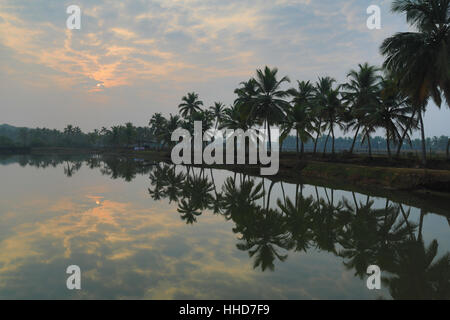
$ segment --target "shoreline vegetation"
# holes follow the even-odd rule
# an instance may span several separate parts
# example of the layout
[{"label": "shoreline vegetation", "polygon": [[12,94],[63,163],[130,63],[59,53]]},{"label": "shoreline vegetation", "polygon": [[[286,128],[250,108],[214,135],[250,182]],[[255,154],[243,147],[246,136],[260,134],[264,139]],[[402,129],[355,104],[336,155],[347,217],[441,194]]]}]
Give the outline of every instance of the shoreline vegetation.
[{"label": "shoreline vegetation", "polygon": [[[333,161],[320,161],[312,159],[299,161],[294,154],[283,154],[280,160],[280,169],[278,174],[273,176],[261,176],[259,166],[237,165],[186,165],[186,167],[223,170],[255,177],[260,177],[276,183],[280,182],[285,183],[312,185],[363,194],[382,198],[386,198],[412,206],[425,208],[427,212],[432,212],[450,218],[448,207],[450,199],[450,170],[433,170],[418,168],[371,167],[348,163],[337,163]],[[101,159],[110,159],[124,163],[132,167],[129,172],[141,172],[144,168],[162,163],[172,164],[169,151],[134,151],[127,149],[57,149],[39,148],[33,149],[29,154],[15,155],[0,155],[0,162],[4,164],[14,162],[26,164],[31,156],[34,163],[40,163],[40,158],[54,157],[54,161],[67,162],[67,167],[72,161],[79,162],[88,157],[93,157]]]},{"label": "shoreline vegetation", "polygon": [[[450,200],[450,162],[443,159],[437,159],[428,162],[429,168],[420,168],[414,159],[409,161],[407,159],[397,160],[379,156],[369,158],[356,155],[351,156],[343,154],[325,157],[321,155],[305,154],[300,160],[294,152],[288,153],[280,153],[280,166],[278,174],[264,177],[273,180],[280,180],[285,182],[302,183],[312,182],[325,184],[344,190],[364,189],[373,192],[382,191],[383,195],[388,195],[390,191],[413,192],[418,195],[432,196]],[[40,156],[52,155],[59,156],[94,155],[113,157],[121,157],[146,161],[158,161],[171,163],[171,150],[154,150],[138,151],[128,148],[30,148],[26,154]],[[209,165],[203,164],[190,166],[220,169],[244,173],[254,176],[262,177],[259,172],[260,165]],[[0,155],[5,158],[13,155],[13,154]]]},{"label": "shoreline vegetation", "polygon": [[[183,128],[193,134],[194,122],[201,122],[203,130],[256,130],[268,138],[268,151],[294,144],[295,153],[281,155],[279,177],[321,179],[338,184],[348,184],[390,190],[415,190],[424,189],[442,193],[450,193],[450,137],[426,138],[423,117],[431,99],[439,107],[450,102],[450,2],[443,0],[423,0],[417,1],[399,0],[393,2],[392,12],[406,15],[408,22],[415,31],[398,33],[384,40],[379,49],[385,60],[381,68],[364,62],[348,72],[345,83],[338,83],[333,77],[321,76],[315,81],[297,81],[293,87],[288,76],[279,76],[277,68],[266,67],[256,70],[255,76],[241,83],[234,91],[235,99],[230,106],[216,101],[208,108],[194,91],[183,96],[178,107],[179,114],[166,117],[159,113],[154,114],[146,127],[137,127],[130,123],[85,133],[78,127],[69,125],[63,130],[17,128],[5,125],[0,126],[0,153],[51,153],[92,152],[99,149],[101,153],[142,157],[159,156],[165,160],[175,144],[170,137],[176,129]],[[276,127],[281,130],[280,140],[274,142],[270,131]],[[358,145],[367,151],[367,155],[355,155]],[[345,140],[336,136],[338,132],[351,135]],[[381,145],[385,150],[386,156],[376,155]],[[415,132],[421,133],[419,141],[411,139]],[[247,166],[241,170],[253,170],[253,166]],[[384,138],[374,136],[383,131]],[[233,171],[238,166],[228,166]],[[134,148],[147,151],[135,152]]]}]

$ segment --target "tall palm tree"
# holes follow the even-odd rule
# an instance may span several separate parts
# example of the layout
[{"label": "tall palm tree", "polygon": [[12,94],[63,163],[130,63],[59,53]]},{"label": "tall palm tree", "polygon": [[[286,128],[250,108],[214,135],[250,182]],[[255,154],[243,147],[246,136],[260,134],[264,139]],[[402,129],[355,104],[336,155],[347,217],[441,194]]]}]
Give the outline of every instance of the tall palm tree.
[{"label": "tall palm tree", "polygon": [[217,130],[217,129],[222,120],[223,120],[224,114],[225,105],[223,103],[219,102],[215,102],[214,104],[215,105],[210,107],[210,110],[216,122],[215,127],[216,132]]},{"label": "tall palm tree", "polygon": [[315,90],[314,105],[312,113],[314,117],[316,136],[314,146],[314,155],[317,150],[317,145],[321,134],[322,134],[324,127],[324,110],[327,103],[327,97],[329,92],[331,92],[333,84],[335,80],[329,77],[319,77],[319,79],[315,85]]},{"label": "tall palm tree", "polygon": [[245,108],[243,104],[235,104],[224,110],[224,115],[221,123],[219,126],[220,129],[227,128],[232,130],[236,130],[241,129],[244,131],[248,130],[250,127],[250,122],[249,115],[242,110]]},{"label": "tall palm tree", "polygon": [[161,113],[155,113],[152,117],[149,122],[150,130],[151,135],[153,136],[158,144],[158,147],[160,147],[166,133],[167,119],[164,118]]},{"label": "tall palm tree", "polygon": [[247,106],[247,108],[251,108],[253,105],[255,101],[255,99],[258,93],[257,90],[257,84],[256,80],[252,78],[249,81],[240,83],[241,87],[238,88],[233,91],[237,95],[237,99],[235,100],[235,104],[242,104]]},{"label": "tall palm tree", "polygon": [[[220,125],[218,129],[222,129],[226,128],[232,130],[243,130],[244,132],[250,129],[252,122],[250,116],[248,112],[249,110],[244,103],[235,103],[234,105],[224,110],[224,116]],[[249,137],[253,143],[257,143],[258,135],[259,134],[255,134]],[[235,153],[237,156],[237,140],[233,136]],[[250,144],[244,141],[246,150],[248,153]],[[230,137],[225,137],[226,140]]]},{"label": "tall palm tree", "polygon": [[200,112],[203,105],[203,101],[199,100],[199,95],[194,92],[190,93],[186,94],[188,95],[182,97],[182,101],[183,101],[178,107],[180,111],[180,113],[183,117],[192,118],[193,114],[196,112]]},{"label": "tall palm tree", "polygon": [[450,139],[449,137],[447,144],[446,153],[448,161],[450,158]]},{"label": "tall palm tree", "polygon": [[377,73],[378,69],[374,66],[370,66],[368,63],[358,64],[359,70],[352,70],[347,74],[348,82],[342,85],[343,90],[343,100],[349,107],[350,118],[347,124],[345,132],[351,129],[356,130],[355,133],[350,151],[351,154],[354,149],[356,140],[360,131],[364,119],[366,115],[367,106],[371,106],[377,104],[377,96],[379,87],[380,77]]},{"label": "tall palm tree", "polygon": [[316,96],[317,102],[321,105],[322,109],[321,115],[321,119],[324,123],[323,129],[329,131],[328,136],[324,149],[325,154],[328,139],[331,134],[332,140],[332,153],[335,154],[335,128],[337,124],[341,128],[341,118],[344,110],[339,96],[340,94],[340,87],[334,88],[333,87],[335,80],[329,77],[319,79],[318,91]]},{"label": "tall palm tree", "polygon": [[287,91],[293,98],[292,100],[293,106],[288,109],[286,119],[283,123],[282,128],[283,130],[282,137],[287,136],[292,130],[296,130],[297,152],[299,154],[299,140],[301,140],[302,144],[301,152],[304,153],[304,146],[312,136],[311,133],[314,129],[313,127],[311,114],[312,102],[314,95],[314,86],[308,81],[298,81],[298,89],[293,88]]},{"label": "tall palm tree", "polygon": [[181,120],[179,116],[170,114],[169,118],[166,122],[166,126],[164,129],[164,144],[168,144],[169,146],[175,144],[171,140],[172,133],[176,130],[181,126]]},{"label": "tall palm tree", "polygon": [[310,115],[309,108],[305,105],[300,104],[296,104],[288,109],[286,119],[282,123],[281,128],[282,132],[280,140],[280,143],[289,135],[292,130],[296,131],[297,150],[297,154],[300,155],[299,144],[299,139],[301,142],[301,153],[303,156],[304,150],[304,146],[312,137],[311,133],[314,129]]},{"label": "tall palm tree", "polygon": [[395,0],[392,4],[392,11],[396,13],[405,13],[407,22],[417,31],[398,33],[384,40],[380,48],[381,52],[386,58],[384,65],[387,69],[398,76],[401,88],[411,98],[414,108],[418,111],[422,140],[422,152],[423,164],[426,165],[425,130],[424,132],[423,113],[430,97],[440,108],[442,101],[441,94],[444,95],[448,104],[450,100],[450,24],[450,0]]},{"label": "tall palm tree", "polygon": [[272,151],[271,130],[271,126],[279,123],[285,116],[285,112],[289,105],[289,103],[283,99],[289,95],[287,91],[282,90],[281,86],[285,82],[290,82],[289,78],[285,76],[279,80],[277,79],[278,69],[276,68],[271,69],[266,66],[264,70],[257,70],[255,79],[256,83],[257,93],[254,99],[252,114],[255,118],[259,119],[264,122],[268,133],[269,145],[269,150]]}]

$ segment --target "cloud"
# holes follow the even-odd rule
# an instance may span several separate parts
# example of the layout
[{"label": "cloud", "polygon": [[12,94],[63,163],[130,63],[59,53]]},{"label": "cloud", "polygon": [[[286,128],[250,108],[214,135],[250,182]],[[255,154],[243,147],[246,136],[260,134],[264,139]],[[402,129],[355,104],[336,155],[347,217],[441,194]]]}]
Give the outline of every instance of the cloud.
[{"label": "cloud", "polygon": [[[29,101],[44,109],[49,108],[48,95],[67,102],[73,110],[70,117],[82,127],[91,129],[103,125],[109,126],[133,112],[132,121],[139,122],[142,116],[139,112],[145,112],[152,106],[152,112],[174,113],[180,97],[188,91],[197,90],[205,100],[230,102],[234,100],[233,90],[240,82],[253,76],[255,69],[268,65],[279,67],[281,73],[300,80],[316,80],[319,75],[330,75],[343,82],[349,69],[366,61],[375,64],[383,62],[378,50],[381,40],[395,32],[407,29],[404,18],[390,13],[390,1],[379,1],[382,12],[382,29],[373,31],[366,28],[367,8],[374,1],[366,0],[230,0],[172,0],[78,1],[82,11],[81,30],[67,30],[65,24],[67,2],[55,0],[3,0],[0,4],[0,45],[1,51],[0,71],[8,80],[0,92],[7,102],[8,117],[3,121],[24,122],[20,115],[29,114]],[[100,111],[99,116],[106,123],[95,122],[74,111],[81,106]],[[40,125],[54,126],[46,115],[35,113],[32,118]],[[70,120],[55,117],[60,127]],[[16,91],[27,92],[22,98],[17,97]]]}]

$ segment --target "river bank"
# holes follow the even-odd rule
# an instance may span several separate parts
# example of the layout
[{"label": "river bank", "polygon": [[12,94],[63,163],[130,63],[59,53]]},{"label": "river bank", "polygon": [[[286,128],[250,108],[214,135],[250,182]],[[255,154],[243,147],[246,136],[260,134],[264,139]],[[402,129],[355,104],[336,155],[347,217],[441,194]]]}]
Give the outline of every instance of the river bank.
[{"label": "river bank", "polygon": [[[338,157],[334,159],[328,158],[306,156],[302,159],[298,159],[294,154],[282,154],[280,158],[280,167],[277,175],[267,178],[292,182],[298,181],[303,182],[311,181],[333,185],[339,188],[348,189],[352,187],[389,191],[393,190],[422,192],[450,196],[450,170],[446,169],[449,165],[448,161],[440,161],[435,163],[435,167],[445,169],[434,169],[413,167],[414,163],[404,160],[405,166],[400,168],[401,162],[397,160],[369,159],[362,157]],[[107,156],[119,156],[166,161],[170,163],[170,152],[153,150],[137,151],[124,148],[118,149],[107,148],[85,149],[61,148],[32,148],[28,154],[35,155],[47,155],[51,154],[60,155],[97,154]],[[244,172],[252,175],[259,176],[259,165],[216,165],[208,166],[204,165],[204,167]],[[388,166],[390,160],[393,166]]]}]

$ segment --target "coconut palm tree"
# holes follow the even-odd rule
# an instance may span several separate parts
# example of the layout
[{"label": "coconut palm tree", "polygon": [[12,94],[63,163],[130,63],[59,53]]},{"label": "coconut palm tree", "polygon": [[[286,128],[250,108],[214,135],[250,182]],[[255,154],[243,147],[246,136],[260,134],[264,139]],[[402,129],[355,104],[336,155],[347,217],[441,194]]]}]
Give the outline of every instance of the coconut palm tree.
[{"label": "coconut palm tree", "polygon": [[152,117],[149,122],[150,130],[150,134],[155,138],[158,145],[160,147],[161,143],[164,139],[166,132],[167,121],[161,113],[155,113]]},{"label": "coconut palm tree", "polygon": [[348,82],[342,85],[343,92],[342,93],[344,103],[346,103],[349,108],[350,118],[346,126],[345,131],[355,130],[355,133],[350,151],[350,153],[353,153],[354,147],[364,119],[366,115],[364,110],[367,110],[367,106],[376,105],[377,103],[377,95],[379,91],[379,83],[381,78],[377,73],[378,69],[374,66],[371,66],[367,63],[358,65],[359,69],[357,70],[352,70],[347,74]]},{"label": "coconut palm tree", "polygon": [[257,84],[256,80],[252,78],[249,81],[240,83],[241,87],[234,90],[234,92],[237,96],[237,98],[234,103],[237,104],[244,105],[246,109],[252,109],[254,102],[255,104],[255,99],[258,93],[257,90]]},{"label": "coconut palm tree", "polygon": [[[224,110],[224,116],[220,125],[219,129],[243,130],[244,132],[251,128],[252,120],[251,122],[250,116],[248,112],[250,111],[245,104],[241,103],[235,103],[234,105]],[[256,133],[255,135],[250,137],[255,144],[257,142],[258,136]],[[237,141],[233,137],[234,141],[234,149],[237,154]],[[250,144],[245,143],[246,152]],[[227,139],[230,137],[224,137]]]},{"label": "coconut palm tree", "polygon": [[285,82],[290,82],[289,78],[285,76],[279,80],[277,79],[278,69],[276,68],[271,69],[266,66],[264,70],[257,70],[255,79],[256,83],[256,95],[253,100],[252,110],[251,114],[253,118],[258,119],[264,122],[268,133],[269,145],[269,150],[272,151],[271,130],[271,126],[277,124],[284,119],[286,110],[289,106],[289,103],[284,99],[289,95],[287,91],[282,90],[281,86]]},{"label": "coconut palm tree", "polygon": [[324,148],[324,155],[326,151],[327,142],[330,134],[332,138],[332,153],[335,153],[335,126],[342,127],[341,120],[342,115],[344,111],[343,106],[341,102],[340,95],[340,87],[334,88],[333,87],[335,80],[329,77],[320,78],[319,82],[318,91],[316,97],[322,108],[321,113],[321,119],[324,123],[323,130],[329,131],[327,139]]},{"label": "coconut palm tree", "polygon": [[311,116],[312,101],[314,97],[314,86],[308,81],[298,81],[298,89],[293,88],[287,91],[293,97],[292,102],[293,106],[288,109],[286,118],[282,124],[282,139],[286,137],[292,130],[296,130],[297,152],[299,154],[299,139],[302,143],[301,152],[304,153],[304,146],[312,137],[311,133],[314,129],[312,122],[313,120]]},{"label": "coconut palm tree", "polygon": [[170,114],[169,118],[166,122],[166,126],[164,129],[164,136],[163,134],[164,140],[164,144],[173,145],[174,141],[173,143],[171,140],[172,133],[180,127],[182,123],[180,118],[178,115],[174,115]]},{"label": "coconut palm tree", "polygon": [[392,78],[387,78],[382,81],[379,97],[380,101],[374,113],[369,116],[372,121],[385,130],[387,150],[389,158],[391,157],[391,147],[390,149],[391,142],[398,143],[401,138],[400,132],[407,130],[406,128],[410,122],[409,114],[412,113],[412,109],[408,105],[399,92],[398,87]]},{"label": "coconut palm tree", "polygon": [[223,103],[219,102],[215,102],[214,105],[209,108],[216,122],[215,127],[215,131],[217,131],[219,125],[223,119],[225,106]]},{"label": "coconut palm tree", "polygon": [[202,111],[201,110],[202,105],[203,107],[203,102],[199,99],[199,95],[194,92],[190,93],[186,94],[188,95],[182,97],[182,103],[178,106],[180,113],[183,117],[191,119],[194,113]]},{"label": "coconut palm tree", "polygon": [[288,109],[287,112],[286,118],[281,124],[281,128],[282,132],[280,140],[280,143],[289,135],[292,130],[296,131],[297,150],[297,154],[300,155],[299,145],[299,141],[301,141],[301,153],[303,156],[304,150],[304,146],[312,137],[311,133],[314,129],[310,115],[309,108],[305,105],[300,104],[296,104]]},{"label": "coconut palm tree", "polygon": [[423,115],[428,101],[431,97],[440,108],[443,94],[448,104],[450,100],[450,7],[450,0],[395,0],[392,4],[392,11],[396,13],[404,13],[409,24],[415,28],[415,32],[402,32],[385,39],[380,49],[381,53],[386,57],[384,67],[398,76],[400,85],[403,91],[410,97],[414,107],[417,111],[421,128],[423,165],[426,164],[425,132],[424,128]]},{"label": "coconut palm tree", "polygon": [[324,129],[324,116],[324,111],[327,101],[328,94],[332,91],[332,87],[335,80],[329,77],[319,77],[319,79],[315,85],[315,89],[314,106],[312,112],[312,114],[314,117],[316,136],[314,147],[314,155],[317,150],[317,146],[320,136]]},{"label": "coconut palm tree", "polygon": [[446,151],[447,159],[450,160],[450,137],[448,140]]}]

